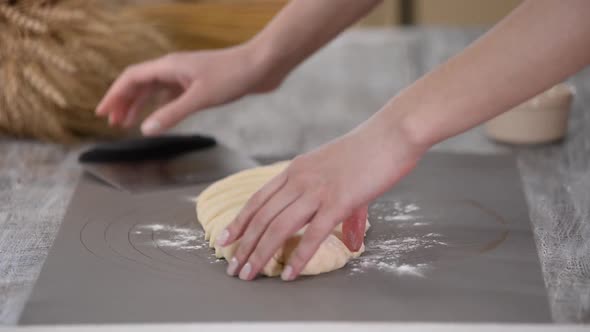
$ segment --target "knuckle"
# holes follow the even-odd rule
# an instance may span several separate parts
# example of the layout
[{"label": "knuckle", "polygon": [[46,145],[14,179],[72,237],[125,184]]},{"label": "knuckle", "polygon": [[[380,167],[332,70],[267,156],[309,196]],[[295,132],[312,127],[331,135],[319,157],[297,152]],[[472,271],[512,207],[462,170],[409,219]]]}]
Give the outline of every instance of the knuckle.
[{"label": "knuckle", "polygon": [[175,53],[170,53],[163,56],[160,60],[167,63],[174,63],[179,60],[180,56],[181,57],[180,53],[174,52]]},{"label": "knuckle", "polygon": [[295,268],[303,268],[309,259],[304,247],[298,247],[292,254],[290,258],[289,259],[289,264],[293,266]]},{"label": "knuckle", "polygon": [[297,156],[292,160],[287,169],[287,173],[294,176],[300,174],[305,171],[306,167],[308,163],[305,156]]},{"label": "knuckle", "polygon": [[291,162],[285,171],[286,176],[289,182],[295,181],[298,180],[305,171],[305,169],[298,160],[299,156]]},{"label": "knuckle", "polygon": [[307,164],[307,159],[306,155],[299,155],[294,158],[291,163],[291,166],[295,168],[301,167]]},{"label": "knuckle", "polygon": [[288,186],[296,192],[300,193],[309,189],[316,188],[318,184],[312,175],[302,172],[291,172],[287,174],[288,178]]},{"label": "knuckle", "polygon": [[253,215],[249,226],[247,227],[252,231],[256,233],[263,231],[269,221],[271,221],[272,217],[273,217],[268,210],[261,209]]},{"label": "knuckle", "polygon": [[126,80],[131,81],[136,75],[137,69],[137,65],[132,65],[127,67],[123,70],[123,71],[120,77],[123,79],[121,80]]},{"label": "knuckle", "polygon": [[313,224],[308,228],[302,240],[306,247],[312,247],[318,245],[324,240],[333,227],[329,219],[323,219],[325,220],[320,220],[313,225]]},{"label": "knuckle", "polygon": [[247,212],[246,208],[242,208],[239,213],[235,216],[234,220],[230,223],[229,227],[233,228],[237,228],[242,226],[246,221],[246,212]]},{"label": "knuckle", "polygon": [[267,231],[269,237],[275,238],[280,235],[282,235],[286,233],[286,229],[285,220],[282,218],[276,218],[274,222],[269,225]]},{"label": "knuckle", "polygon": [[262,212],[262,215],[256,217],[251,223],[248,228],[249,228],[249,235],[254,238],[255,238],[265,230],[267,224],[265,221],[270,219],[270,217],[266,218],[268,214],[267,212]]},{"label": "knuckle", "polygon": [[328,202],[331,201],[334,195],[328,186],[325,182],[326,181],[322,181],[317,185],[315,186],[314,193],[319,198],[324,202]]},{"label": "knuckle", "polygon": [[242,224],[239,224],[235,221],[226,227],[226,229],[229,233],[231,238],[233,238],[238,234],[240,233],[241,225]]},{"label": "knuckle", "polygon": [[322,242],[324,237],[322,233],[321,235],[319,230],[317,231],[309,234],[309,235],[304,243],[306,250],[309,248],[315,247],[317,244]]},{"label": "knuckle", "polygon": [[309,190],[322,197],[331,193],[331,188],[330,183],[326,176],[314,170],[306,160],[305,157],[297,157],[286,170],[286,173],[289,185],[299,191],[305,190]]},{"label": "knuckle", "polygon": [[250,256],[248,259],[248,261],[252,266],[255,270],[256,269],[263,266],[265,262],[264,261],[264,256],[261,252],[260,250],[255,250]]},{"label": "knuckle", "polygon": [[240,244],[234,255],[234,256],[240,264],[244,264],[247,260],[250,252],[251,252],[250,248],[243,242],[245,241],[240,241]]},{"label": "knuckle", "polygon": [[333,214],[335,210],[342,212],[348,208],[342,195],[340,195],[332,190],[325,190],[322,194],[322,202],[326,210]]},{"label": "knuckle", "polygon": [[303,193],[306,189],[308,187],[305,181],[300,177],[299,178],[295,178],[290,180],[288,183],[288,190],[292,192],[293,193]]},{"label": "knuckle", "polygon": [[259,206],[263,204],[264,202],[264,198],[263,194],[260,190],[251,196],[244,210],[249,212],[253,210],[254,208]]},{"label": "knuckle", "polygon": [[249,229],[242,237],[240,241],[240,247],[239,249],[241,252],[248,251],[253,247],[254,237]]},{"label": "knuckle", "polygon": [[288,223],[288,220],[284,219],[279,219],[269,225],[266,231],[265,235],[269,240],[274,242],[277,241],[282,243],[291,235],[295,232],[294,227],[296,227],[296,223]]},{"label": "knuckle", "polygon": [[254,220],[248,225],[247,229],[244,234],[243,239],[245,241],[247,241],[248,246],[251,246],[257,242],[261,235],[264,231],[266,227],[265,223],[259,220]]},{"label": "knuckle", "polygon": [[140,64],[136,64],[134,65],[128,66],[123,72],[121,76],[123,82],[128,83],[135,84],[142,83],[141,80],[141,74],[143,66]]},{"label": "knuckle", "polygon": [[123,75],[128,76],[134,73],[137,69],[139,65],[138,64],[134,64],[126,67],[123,72]]},{"label": "knuckle", "polygon": [[244,264],[246,261],[246,256],[242,251],[238,250],[234,255],[234,257],[240,265]]},{"label": "knuckle", "polygon": [[234,220],[231,225],[236,228],[246,227],[244,226],[249,223],[250,219],[250,211],[248,207],[244,207],[240,212],[236,218]]}]

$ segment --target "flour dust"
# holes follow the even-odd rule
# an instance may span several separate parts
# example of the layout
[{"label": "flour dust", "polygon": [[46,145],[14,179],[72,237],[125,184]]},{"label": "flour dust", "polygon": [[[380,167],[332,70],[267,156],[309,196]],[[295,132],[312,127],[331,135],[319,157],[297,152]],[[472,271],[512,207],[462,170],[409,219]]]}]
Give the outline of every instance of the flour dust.
[{"label": "flour dust", "polygon": [[[417,235],[409,237],[403,236],[391,238],[387,238],[377,235],[376,239],[367,240],[365,244],[365,253],[358,258],[349,263],[351,275],[361,274],[373,270],[400,275],[404,275],[418,277],[424,277],[425,273],[431,268],[430,264],[426,262],[411,264],[407,262],[405,258],[419,250],[434,248],[438,246],[447,246],[448,244],[442,240],[442,234],[434,233],[428,233],[423,235]],[[377,202],[372,208],[372,210],[381,211],[375,215],[373,220],[378,223],[389,222],[396,222],[400,228],[429,226],[432,223],[420,219],[424,218],[419,213],[420,207],[413,203],[407,204],[397,202]]]},{"label": "flour dust", "polygon": [[[433,248],[447,245],[440,233],[428,233],[420,236],[387,238],[377,235],[376,239],[367,240],[365,244],[366,250],[364,254],[349,263],[350,274],[355,275],[364,273],[373,270],[400,275],[422,277],[432,267],[427,263],[421,263],[411,264],[405,261],[405,257],[419,250]],[[138,225],[132,232],[136,235],[154,234],[151,242],[143,244],[169,249],[193,251],[198,252],[200,256],[211,257],[210,263],[217,263],[225,261],[212,255],[202,229],[160,224]],[[396,222],[401,228],[429,226],[431,222],[422,219],[419,213],[420,209],[416,204],[405,204],[398,202],[378,203],[372,207],[388,213],[375,215],[372,222]],[[387,209],[378,204],[388,204]]]},{"label": "flour dust", "polygon": [[[378,220],[391,221],[406,221],[419,219],[421,218],[420,214],[415,213],[421,209],[414,203],[404,204],[401,202],[391,202],[391,206],[387,207],[392,211],[386,215],[378,215],[377,218]],[[374,207],[376,207],[380,204],[387,204],[382,202],[377,202]]]},{"label": "flour dust", "polygon": [[214,258],[215,263],[223,261],[223,260],[215,258],[214,255],[210,255],[208,243],[205,239],[205,235],[203,230],[199,228],[193,228],[160,224],[152,224],[148,225],[139,225],[133,232],[134,234],[139,235],[147,233],[152,233],[157,234],[149,244],[155,247],[181,250],[194,251],[204,251],[205,254]]}]

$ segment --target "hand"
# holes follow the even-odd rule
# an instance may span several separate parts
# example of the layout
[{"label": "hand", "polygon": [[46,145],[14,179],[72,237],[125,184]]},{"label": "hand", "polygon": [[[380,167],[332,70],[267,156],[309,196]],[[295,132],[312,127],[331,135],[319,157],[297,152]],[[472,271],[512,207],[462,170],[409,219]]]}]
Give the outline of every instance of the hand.
[{"label": "hand", "polygon": [[226,246],[240,239],[240,243],[228,267],[228,274],[237,275],[244,280],[252,280],[286,240],[306,224],[307,228],[298,246],[289,259],[282,275],[283,280],[291,280],[297,277],[323,241],[338,224],[354,213],[359,213],[372,200],[387,190],[415,166],[424,149],[414,146],[402,130],[385,128],[384,121],[375,117],[356,130],[314,151],[295,158],[285,171],[273,179],[251,198],[244,208],[218,239],[220,245]]},{"label": "hand", "polygon": [[97,108],[96,115],[109,117],[110,124],[130,127],[136,123],[140,110],[150,97],[160,91],[171,92],[170,101],[147,118],[142,125],[142,130],[145,135],[157,134],[173,126],[193,112],[232,101],[250,93],[268,92],[279,86],[285,74],[275,69],[271,74],[263,58],[253,45],[246,44],[239,46],[221,50],[178,53],[171,54],[158,59],[131,66],[115,81]]}]

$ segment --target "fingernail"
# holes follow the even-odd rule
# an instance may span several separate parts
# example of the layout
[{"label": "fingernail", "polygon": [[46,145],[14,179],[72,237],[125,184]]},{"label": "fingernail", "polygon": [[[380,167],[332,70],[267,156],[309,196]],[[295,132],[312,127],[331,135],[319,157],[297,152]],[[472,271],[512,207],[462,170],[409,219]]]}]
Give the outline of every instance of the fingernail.
[{"label": "fingernail", "polygon": [[224,246],[226,243],[230,235],[228,230],[226,229],[224,229],[220,235],[218,237],[216,241],[218,246]]},{"label": "fingernail", "polygon": [[290,281],[294,279],[293,276],[293,268],[289,265],[287,265],[284,269],[281,275],[281,279],[285,281]]},{"label": "fingernail", "polygon": [[148,135],[157,133],[159,131],[161,127],[160,123],[156,120],[148,120],[142,125],[141,129],[143,133]]},{"label": "fingernail", "polygon": [[248,280],[251,272],[252,268],[250,263],[246,263],[241,270],[239,276],[240,279],[244,280]]},{"label": "fingernail", "polygon": [[230,260],[230,262],[227,269],[227,274],[231,276],[235,276],[237,268],[238,268],[239,264],[238,260],[234,257]]}]

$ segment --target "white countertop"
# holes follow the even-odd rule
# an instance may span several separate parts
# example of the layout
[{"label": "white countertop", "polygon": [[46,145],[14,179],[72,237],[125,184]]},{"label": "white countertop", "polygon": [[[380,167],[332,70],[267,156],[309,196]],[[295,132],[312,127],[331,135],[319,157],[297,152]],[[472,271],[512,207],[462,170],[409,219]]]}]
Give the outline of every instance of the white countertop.
[{"label": "white countertop", "polygon": [[505,331],[524,332],[533,331],[537,332],[554,331],[567,332],[590,331],[590,326],[576,325],[511,325],[493,324],[485,325],[479,324],[475,325],[469,324],[433,324],[411,323],[384,324],[372,323],[299,323],[295,324],[281,323],[269,323],[265,324],[251,323],[229,323],[227,324],[171,324],[160,325],[156,324],[148,325],[112,325],[90,326],[63,326],[41,327],[18,327],[2,329],[5,331],[33,332],[54,331],[96,332],[101,331],[139,331],[143,332],[178,331],[193,331],[206,328],[208,332],[224,332],[241,331],[264,332],[298,332],[302,331],[311,332],[342,332],[371,331],[375,332],[400,330],[412,332],[457,332],[470,331],[486,332]]}]

